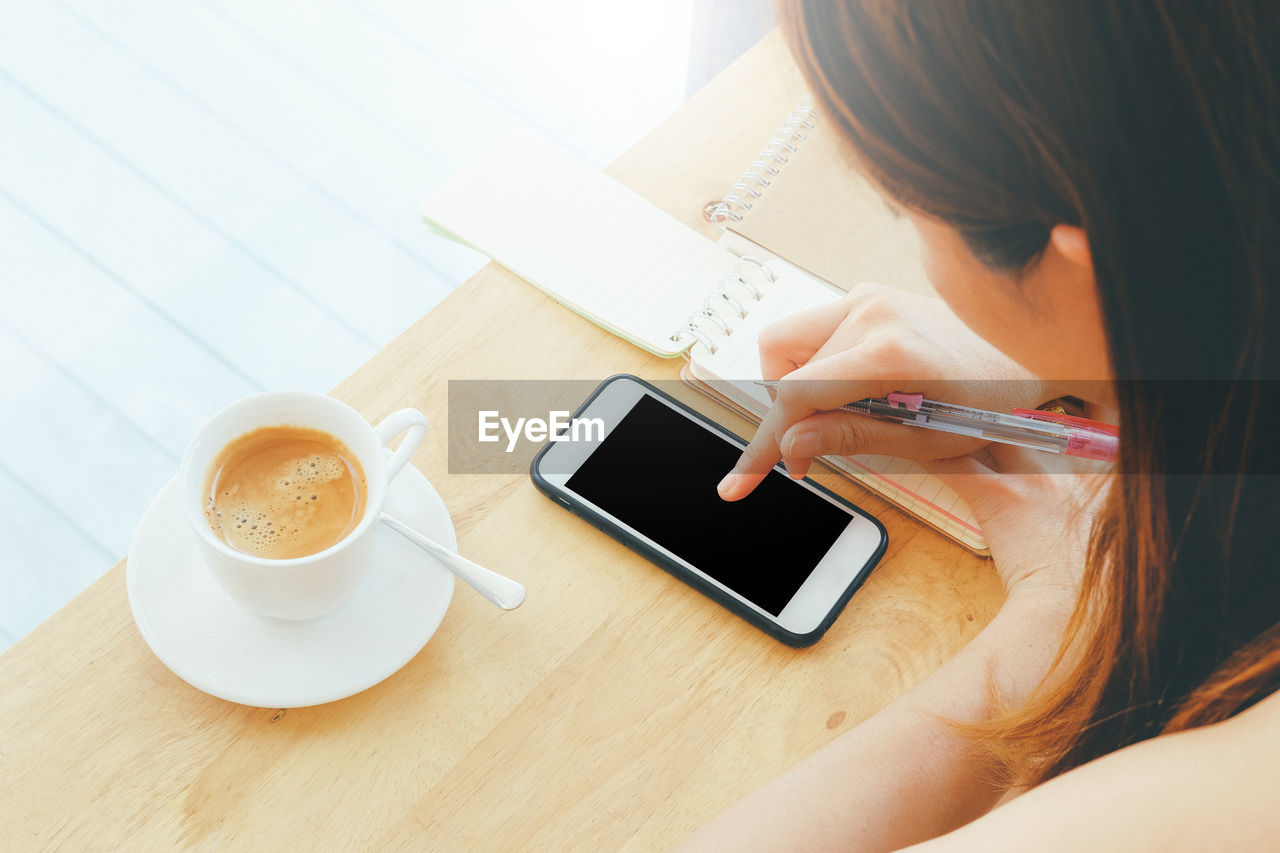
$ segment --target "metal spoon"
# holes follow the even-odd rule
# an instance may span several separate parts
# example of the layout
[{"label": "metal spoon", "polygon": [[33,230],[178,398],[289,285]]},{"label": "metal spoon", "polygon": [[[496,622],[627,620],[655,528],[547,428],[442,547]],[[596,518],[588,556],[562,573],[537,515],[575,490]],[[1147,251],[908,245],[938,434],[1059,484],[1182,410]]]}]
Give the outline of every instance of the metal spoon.
[{"label": "metal spoon", "polygon": [[504,610],[512,610],[520,606],[525,600],[526,590],[521,584],[474,563],[383,512],[378,520],[435,557],[450,570],[495,605]]}]

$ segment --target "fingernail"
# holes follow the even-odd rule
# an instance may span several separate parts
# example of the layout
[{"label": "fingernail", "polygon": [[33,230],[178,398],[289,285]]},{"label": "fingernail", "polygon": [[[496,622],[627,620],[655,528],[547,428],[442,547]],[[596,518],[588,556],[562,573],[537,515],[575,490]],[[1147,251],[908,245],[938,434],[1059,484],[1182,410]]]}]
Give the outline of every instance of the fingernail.
[{"label": "fingernail", "polygon": [[789,450],[787,455],[791,457],[812,458],[821,454],[822,448],[822,438],[820,433],[813,431],[806,431],[796,435],[791,439]]},{"label": "fingernail", "polygon": [[720,496],[724,498],[731,497],[735,490],[735,474],[729,473],[721,480],[717,486],[717,491]]}]

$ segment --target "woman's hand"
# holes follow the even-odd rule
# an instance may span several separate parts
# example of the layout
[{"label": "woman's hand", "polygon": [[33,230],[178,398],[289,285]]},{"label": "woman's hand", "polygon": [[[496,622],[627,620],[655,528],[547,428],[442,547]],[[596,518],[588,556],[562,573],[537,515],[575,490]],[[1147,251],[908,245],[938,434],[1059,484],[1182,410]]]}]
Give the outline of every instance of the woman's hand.
[{"label": "woman's hand", "polygon": [[1060,619],[1060,630],[1075,606],[1094,518],[1104,497],[1111,466],[1107,463],[1004,445],[990,445],[974,454],[947,459],[923,461],[922,465],[943,479],[969,505],[990,547],[993,563],[1007,594],[1006,607],[1025,602]]},{"label": "woman's hand", "polygon": [[804,477],[814,456],[877,453],[919,459],[953,457],[979,448],[981,440],[904,427],[859,415],[832,411],[849,402],[899,391],[923,393],[928,398],[1006,412],[1018,407],[1034,407],[1058,395],[966,327],[941,301],[869,283],[856,286],[845,299],[798,314],[765,328],[759,341],[763,378],[780,380],[774,404],[737,464],[718,488],[723,499],[734,500],[747,496],[781,458],[794,478]]}]

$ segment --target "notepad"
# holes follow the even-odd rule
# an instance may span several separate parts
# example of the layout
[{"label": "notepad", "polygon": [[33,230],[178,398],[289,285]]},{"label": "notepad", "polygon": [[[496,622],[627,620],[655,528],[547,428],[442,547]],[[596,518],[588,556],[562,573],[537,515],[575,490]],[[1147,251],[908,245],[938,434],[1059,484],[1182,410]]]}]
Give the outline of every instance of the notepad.
[{"label": "notepad", "polygon": [[[755,383],[761,376],[756,344],[761,328],[792,313],[840,298],[839,288],[730,230],[713,242],[536,132],[524,131],[511,136],[452,175],[424,201],[420,212],[430,228],[483,252],[573,311],[660,357],[687,357],[686,379],[697,388],[758,421],[770,405],[767,397]],[[829,465],[971,549],[981,553],[987,547],[968,507],[941,481],[910,461],[871,455],[824,459]]]}]

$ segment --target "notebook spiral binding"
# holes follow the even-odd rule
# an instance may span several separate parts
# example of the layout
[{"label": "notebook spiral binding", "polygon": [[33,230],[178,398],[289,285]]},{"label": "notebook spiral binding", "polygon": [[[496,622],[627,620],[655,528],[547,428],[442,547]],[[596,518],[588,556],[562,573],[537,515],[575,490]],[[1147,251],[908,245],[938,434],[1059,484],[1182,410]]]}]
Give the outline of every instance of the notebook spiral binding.
[{"label": "notebook spiral binding", "polygon": [[770,184],[770,178],[777,175],[797,150],[797,143],[803,142],[816,125],[817,112],[811,95],[805,98],[780,126],[770,141],[731,187],[730,192],[720,199],[709,203],[704,210],[705,217],[722,231],[727,229],[728,223],[741,221],[754,202]]},{"label": "notebook spiral binding", "polygon": [[[734,273],[721,278],[716,290],[704,297],[702,309],[690,315],[686,323],[670,336],[671,341],[678,343],[685,337],[689,337],[702,344],[712,356],[717,352],[716,336],[727,337],[733,333],[733,325],[721,313],[727,309],[732,311],[735,318],[744,319],[749,315],[749,310],[742,300],[758,302],[764,299],[766,292],[748,278],[754,268],[763,278],[764,284],[769,285],[776,281],[776,275],[762,259],[749,256],[743,256],[738,259]],[[741,300],[730,289],[740,290]],[[703,327],[710,323],[710,328]]]}]

